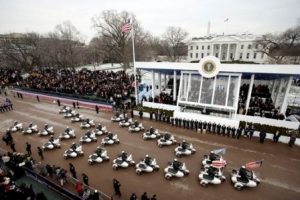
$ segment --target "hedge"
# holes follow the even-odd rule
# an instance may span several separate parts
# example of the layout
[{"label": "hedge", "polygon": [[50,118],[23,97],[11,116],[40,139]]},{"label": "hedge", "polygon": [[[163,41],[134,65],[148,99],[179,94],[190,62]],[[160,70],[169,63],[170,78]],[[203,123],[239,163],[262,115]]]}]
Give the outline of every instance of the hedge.
[{"label": "hedge", "polygon": [[161,111],[159,112],[165,112],[167,116],[172,117],[173,117],[173,113],[174,111],[167,110],[154,108],[146,107],[141,106],[143,105],[139,105],[135,107],[135,110],[140,111],[151,113],[151,112],[155,112],[159,110]]}]

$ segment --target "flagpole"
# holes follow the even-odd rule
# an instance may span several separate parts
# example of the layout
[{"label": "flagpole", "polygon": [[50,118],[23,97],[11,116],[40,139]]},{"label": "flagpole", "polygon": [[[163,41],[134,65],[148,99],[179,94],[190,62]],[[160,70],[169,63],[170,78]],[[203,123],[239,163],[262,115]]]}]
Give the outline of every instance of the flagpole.
[{"label": "flagpole", "polygon": [[138,105],[138,90],[137,86],[138,88],[138,83],[136,78],[136,74],[135,59],[135,54],[134,39],[134,28],[133,23],[133,19],[131,16],[132,31],[131,29],[132,33],[131,31],[132,35],[132,43],[133,57],[133,61],[134,73],[135,89],[135,97],[136,105]]}]

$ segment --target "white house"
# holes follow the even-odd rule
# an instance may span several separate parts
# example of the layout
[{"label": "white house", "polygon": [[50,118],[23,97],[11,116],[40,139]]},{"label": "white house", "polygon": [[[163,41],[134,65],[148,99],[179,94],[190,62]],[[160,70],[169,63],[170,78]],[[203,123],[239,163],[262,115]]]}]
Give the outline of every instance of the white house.
[{"label": "white house", "polygon": [[260,37],[250,34],[243,34],[241,35],[223,35],[209,36],[197,38],[193,38],[192,40],[188,42],[188,59],[187,57],[188,62],[198,61],[205,57],[210,55],[218,58],[222,61],[242,61],[258,63],[268,63],[268,56],[260,52],[257,52],[259,45],[255,44],[255,40]]}]

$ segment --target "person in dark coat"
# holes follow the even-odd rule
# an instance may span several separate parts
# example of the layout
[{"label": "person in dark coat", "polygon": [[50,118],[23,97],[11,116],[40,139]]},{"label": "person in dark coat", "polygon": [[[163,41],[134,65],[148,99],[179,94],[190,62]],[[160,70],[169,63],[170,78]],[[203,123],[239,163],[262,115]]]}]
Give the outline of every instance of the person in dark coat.
[{"label": "person in dark coat", "polygon": [[71,163],[69,163],[69,170],[71,173],[73,178],[77,179],[77,175],[74,165]]},{"label": "person in dark coat", "polygon": [[155,193],[150,200],[157,200],[156,195]]},{"label": "person in dark coat", "polygon": [[236,137],[236,128],[234,127],[232,127],[231,131],[232,135],[231,133],[233,139],[234,138]]},{"label": "person in dark coat", "polygon": [[41,147],[37,147],[38,154],[40,157],[42,161],[44,159],[43,152],[42,148]]},{"label": "person in dark coat", "polygon": [[137,200],[138,199],[135,193],[132,193],[130,197],[130,200]]},{"label": "person in dark coat", "polygon": [[139,112],[140,119],[143,119],[143,111],[141,109]]},{"label": "person in dark coat", "polygon": [[178,126],[178,118],[175,118],[175,124],[177,128]]},{"label": "person in dark coat", "polygon": [[40,102],[39,96],[37,95],[36,97],[38,102]]},{"label": "person in dark coat", "polygon": [[202,126],[203,128],[203,132],[206,133],[207,127],[207,123],[208,122],[204,121]]},{"label": "person in dark coat", "polygon": [[28,155],[32,155],[31,146],[32,145],[27,142],[26,143],[26,150]]},{"label": "person in dark coat", "polygon": [[96,104],[95,106],[95,110],[98,115],[99,113],[99,108]]},{"label": "person in dark coat", "polygon": [[260,136],[260,143],[264,143],[264,141],[266,137],[266,133],[264,131],[260,131],[259,138]]},{"label": "person in dark coat", "polygon": [[296,139],[295,133],[294,135],[293,133],[290,137],[289,144],[288,142],[289,147],[293,147],[295,143]]},{"label": "person in dark coat", "polygon": [[215,121],[212,125],[212,133],[215,134],[216,132],[216,125]]},{"label": "person in dark coat", "polygon": [[73,104],[73,108],[76,109],[76,103],[75,102],[71,103]]},{"label": "person in dark coat", "polygon": [[57,99],[57,103],[60,108],[61,103],[59,99]]},{"label": "person in dark coat", "polygon": [[197,119],[194,123],[194,127],[197,133],[198,129],[198,125],[199,123]]},{"label": "person in dark coat", "polygon": [[249,131],[249,135],[250,141],[252,139],[254,132],[254,127],[253,124]]},{"label": "person in dark coat", "polygon": [[281,135],[282,134],[278,131],[276,131],[273,137],[273,141],[276,143],[278,143],[279,138]]},{"label": "person in dark coat", "polygon": [[82,173],[82,175],[83,183],[88,186],[89,186],[89,180],[88,176],[84,173]]},{"label": "person in dark coat", "polygon": [[231,129],[231,127],[229,126],[226,128],[227,130],[226,129],[227,137],[230,137]]},{"label": "person in dark coat", "polygon": [[220,135],[221,131],[221,126],[220,122],[217,126],[217,134]]},{"label": "person in dark coat", "polygon": [[158,111],[156,111],[155,114],[155,120],[158,121],[159,116],[158,115]]},{"label": "person in dark coat", "polygon": [[183,128],[186,128],[186,119],[185,118],[182,120],[183,124]]},{"label": "person in dark coat", "polygon": [[178,121],[178,126],[181,127],[182,127],[182,119],[180,117]]},{"label": "person in dark coat", "polygon": [[147,192],[144,192],[142,196],[141,195],[141,200],[149,200],[148,195],[147,197]]},{"label": "person in dark coat", "polygon": [[150,120],[153,120],[153,111],[151,111],[150,114]]},{"label": "person in dark coat", "polygon": [[171,124],[173,127],[174,125],[174,118],[172,117],[170,118]]},{"label": "person in dark coat", "polygon": [[79,103],[78,100],[76,104],[78,109],[81,107],[79,107]]},{"label": "person in dark coat", "polygon": [[121,185],[119,181],[117,179],[113,179],[113,186],[115,191],[115,195],[119,195],[117,196],[121,197],[121,193],[120,189]]},{"label": "person in dark coat", "polygon": [[210,133],[212,132],[211,129],[211,122],[208,122],[207,126],[209,134]]},{"label": "person in dark coat", "polygon": [[226,126],[224,125],[223,124],[221,130],[222,128],[222,135],[225,136],[226,132]]},{"label": "person in dark coat", "polygon": [[242,133],[242,131],[241,127],[239,127],[236,132],[237,132],[237,139],[239,139]]}]

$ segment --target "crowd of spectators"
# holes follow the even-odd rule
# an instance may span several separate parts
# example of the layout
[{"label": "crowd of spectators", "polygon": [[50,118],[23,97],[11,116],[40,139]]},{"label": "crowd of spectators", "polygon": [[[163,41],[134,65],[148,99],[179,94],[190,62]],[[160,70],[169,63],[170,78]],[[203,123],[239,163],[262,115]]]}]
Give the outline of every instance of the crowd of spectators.
[{"label": "crowd of spectators", "polygon": [[73,69],[45,69],[41,70],[36,70],[32,71],[28,77],[18,84],[19,86],[32,89],[62,93],[78,95],[96,96],[108,100],[115,100],[118,98],[127,99],[133,93],[134,89],[133,85],[134,77],[127,74],[123,71],[114,72],[112,71],[92,71],[84,69],[77,71]]},{"label": "crowd of spectators", "polygon": [[33,189],[32,185],[27,186],[23,183],[18,186],[15,181],[22,176],[23,176],[24,172],[22,165],[32,170],[33,162],[31,157],[27,155],[20,153],[9,153],[0,156],[0,167],[1,165],[0,174],[0,199],[5,200],[16,199],[21,200],[25,200],[29,199],[34,200],[45,200],[47,199],[43,192],[35,193]]},{"label": "crowd of spectators", "polygon": [[0,97],[0,113],[1,113],[13,110],[13,105],[10,99],[8,98],[4,98]]},{"label": "crowd of spectators", "polygon": [[[253,85],[253,88],[250,101],[249,103],[249,107],[247,113],[247,115],[253,116],[257,116],[282,120],[284,119],[284,115],[280,113],[279,114],[278,108],[275,108],[274,104],[271,98],[271,94],[269,89],[267,85],[256,85],[258,86]],[[238,108],[240,114],[245,114],[246,112],[245,107],[246,109],[246,102],[249,88],[249,84],[243,84],[240,89],[239,103],[239,107]]]},{"label": "crowd of spectators", "polygon": [[19,70],[8,68],[0,68],[0,86],[1,90],[4,90],[5,87],[12,83],[14,83],[22,80],[21,73],[21,71]]}]

